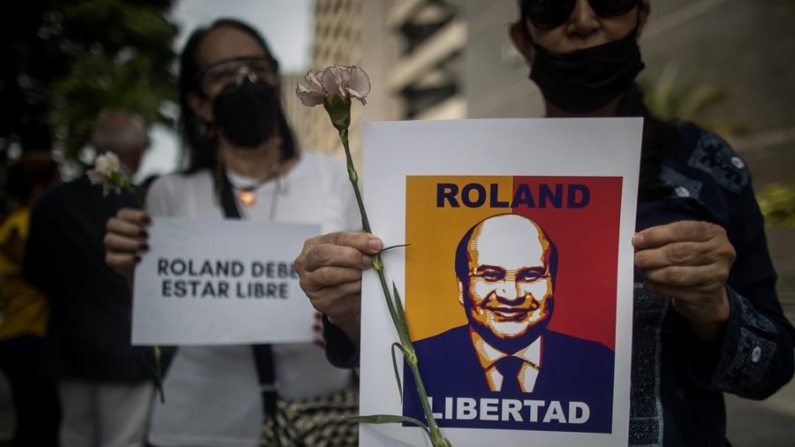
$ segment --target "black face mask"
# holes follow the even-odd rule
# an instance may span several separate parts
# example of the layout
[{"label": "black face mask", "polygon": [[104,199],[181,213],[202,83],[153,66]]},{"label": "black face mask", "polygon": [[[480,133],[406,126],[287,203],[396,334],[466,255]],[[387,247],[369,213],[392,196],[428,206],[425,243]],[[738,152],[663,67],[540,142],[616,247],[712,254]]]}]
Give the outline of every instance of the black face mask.
[{"label": "black face mask", "polygon": [[256,148],[272,136],[281,120],[281,108],[275,87],[265,82],[257,80],[253,83],[247,76],[242,82],[229,84],[214,98],[212,106],[216,127],[219,133],[236,145],[249,148]]},{"label": "black face mask", "polygon": [[625,37],[617,41],[565,54],[553,53],[535,43],[535,55],[530,77],[539,87],[547,100],[563,110],[574,113],[588,113],[606,105],[624,92],[633,82],[640,71],[644,68],[636,38],[637,33],[633,30]]}]

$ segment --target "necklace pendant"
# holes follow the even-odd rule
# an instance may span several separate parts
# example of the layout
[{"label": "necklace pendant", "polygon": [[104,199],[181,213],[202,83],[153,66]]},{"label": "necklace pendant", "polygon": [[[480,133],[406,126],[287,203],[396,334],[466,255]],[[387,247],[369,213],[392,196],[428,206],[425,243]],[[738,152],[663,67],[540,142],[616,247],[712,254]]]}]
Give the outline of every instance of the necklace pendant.
[{"label": "necklace pendant", "polygon": [[240,202],[243,206],[249,207],[255,205],[257,200],[255,192],[250,190],[240,189],[237,194]]}]

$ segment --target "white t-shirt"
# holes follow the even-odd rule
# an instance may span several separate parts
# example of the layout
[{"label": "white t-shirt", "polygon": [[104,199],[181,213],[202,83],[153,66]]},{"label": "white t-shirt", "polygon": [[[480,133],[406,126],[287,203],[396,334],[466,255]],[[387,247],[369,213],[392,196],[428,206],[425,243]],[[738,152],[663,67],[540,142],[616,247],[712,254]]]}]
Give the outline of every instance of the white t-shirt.
[{"label": "white t-shirt", "polygon": [[[261,396],[251,346],[190,346],[180,347],[164,379],[165,405],[157,399],[153,411],[149,441],[156,446],[225,447],[256,447],[261,436],[263,416]],[[330,156],[313,152],[304,152],[298,161],[286,175],[257,189],[257,202],[251,207],[238,206],[244,219],[248,220],[321,224],[323,233],[361,229],[358,210],[344,161]],[[279,395],[289,399],[313,397],[337,392],[345,387],[350,377],[350,372],[330,367],[321,348],[311,344],[273,344],[275,372]],[[172,174],[158,179],[152,186],[147,197],[148,211],[154,216],[212,219],[223,219],[223,212],[215,197],[212,174],[207,170],[191,175]],[[231,184],[238,186],[254,184],[255,180],[228,173]]]}]

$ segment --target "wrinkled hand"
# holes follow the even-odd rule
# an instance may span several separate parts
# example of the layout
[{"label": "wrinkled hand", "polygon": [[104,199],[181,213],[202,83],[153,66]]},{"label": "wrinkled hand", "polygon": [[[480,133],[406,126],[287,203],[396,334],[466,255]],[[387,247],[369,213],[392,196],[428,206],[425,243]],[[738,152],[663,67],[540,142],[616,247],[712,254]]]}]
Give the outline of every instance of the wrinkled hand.
[{"label": "wrinkled hand", "polygon": [[123,208],[107,222],[107,232],[104,239],[104,244],[106,252],[106,263],[126,279],[132,286],[135,266],[141,259],[141,255],[148,250],[148,235],[147,228],[151,221],[150,215],[140,209]]},{"label": "wrinkled hand", "polygon": [[689,320],[696,335],[707,341],[715,341],[720,338],[729,313],[728,295],[725,286],[731,268],[736,256],[735,251],[722,227],[705,222],[682,221],[643,230],[634,236],[632,242],[636,249],[634,265],[643,272],[645,287],[652,292],[659,293],[671,298],[675,310]]},{"label": "wrinkled hand", "polygon": [[353,342],[358,344],[360,332],[361,283],[362,271],[372,267],[372,255],[378,253],[382,248],[382,243],[378,238],[366,233],[332,233],[307,240],[301,253],[296,259],[294,265],[300,279],[300,286],[310,299],[314,308],[327,316],[330,321],[344,331]]}]

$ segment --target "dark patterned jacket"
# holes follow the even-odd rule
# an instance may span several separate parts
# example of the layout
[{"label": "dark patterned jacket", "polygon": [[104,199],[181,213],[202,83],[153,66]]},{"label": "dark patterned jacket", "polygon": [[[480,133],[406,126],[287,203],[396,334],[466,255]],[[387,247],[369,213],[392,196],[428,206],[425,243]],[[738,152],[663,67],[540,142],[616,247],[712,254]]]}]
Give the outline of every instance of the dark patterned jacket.
[{"label": "dark patterned jacket", "polygon": [[[763,218],[753,192],[749,171],[745,163],[724,140],[693,125],[678,126],[678,144],[667,153],[659,177],[669,193],[657,198],[639,202],[636,230],[683,220],[709,221],[725,228],[737,255],[727,283],[731,309],[722,342],[714,345],[705,344],[695,337],[686,320],[671,308],[670,299],[645,291],[638,271],[635,277],[632,376],[629,445],[640,447],[721,447],[725,445],[726,419],[723,392],[753,399],[765,399],[785,384],[793,377],[793,342],[795,331],[784,315],[775,291],[776,275],[767,248]],[[331,362],[342,367],[354,367],[358,362],[358,350],[338,328],[326,323],[327,354]]]},{"label": "dark patterned jacket", "polygon": [[58,377],[97,382],[131,382],[147,380],[152,377],[150,350],[131,346],[132,297],[126,280],[106,265],[103,241],[107,220],[123,207],[139,207],[139,201],[129,193],[103,195],[101,185],[91,185],[86,175],[75,180],[58,185],[43,195],[32,212],[24,266],[24,275],[29,282],[47,293],[50,301],[50,318],[47,337],[51,340],[54,365]]}]

